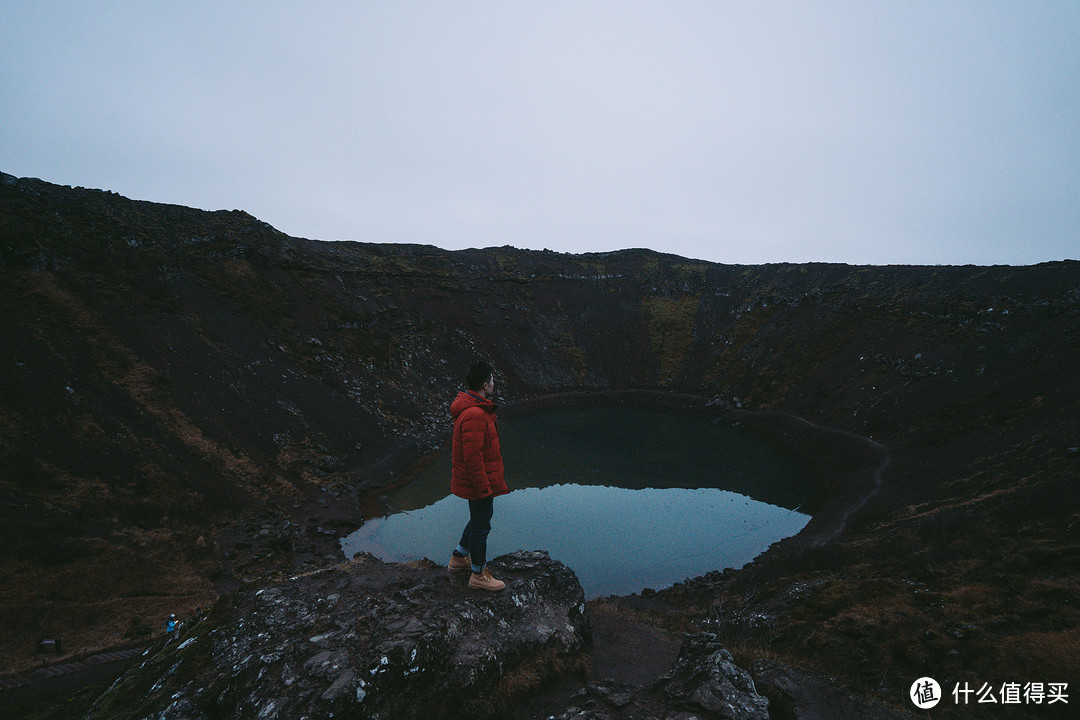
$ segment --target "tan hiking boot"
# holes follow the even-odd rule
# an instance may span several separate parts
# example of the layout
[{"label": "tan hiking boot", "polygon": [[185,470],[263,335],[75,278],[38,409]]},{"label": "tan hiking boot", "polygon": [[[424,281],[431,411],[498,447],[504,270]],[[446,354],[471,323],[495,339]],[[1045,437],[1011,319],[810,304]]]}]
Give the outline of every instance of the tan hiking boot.
[{"label": "tan hiking boot", "polygon": [[453,570],[464,570],[471,569],[472,566],[470,556],[466,555],[464,556],[460,556],[456,554],[452,554],[451,558],[448,564],[448,569]]},{"label": "tan hiking boot", "polygon": [[495,579],[486,568],[480,573],[472,573],[469,580],[468,584],[470,588],[478,589],[495,592],[501,591],[505,588],[505,584],[502,580]]}]

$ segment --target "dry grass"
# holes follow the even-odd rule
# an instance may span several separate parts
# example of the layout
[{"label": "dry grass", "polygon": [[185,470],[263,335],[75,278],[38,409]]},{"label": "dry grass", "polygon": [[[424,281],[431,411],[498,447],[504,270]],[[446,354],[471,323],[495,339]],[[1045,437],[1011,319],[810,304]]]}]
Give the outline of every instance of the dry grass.
[{"label": "dry grass", "polygon": [[668,607],[661,611],[653,612],[629,608],[619,602],[608,599],[597,599],[586,603],[588,613],[592,616],[605,616],[616,619],[621,622],[639,624],[667,633],[680,634],[691,630],[693,622],[701,617],[697,608],[687,607],[685,612],[679,612],[675,609]]},{"label": "dry grass", "polygon": [[1024,659],[1023,666],[1015,668],[1015,672],[1020,673],[1034,681],[1075,683],[1080,679],[1080,629],[1073,628],[1056,632],[1031,632],[1007,640],[1012,656]]},{"label": "dry grass", "polygon": [[586,658],[581,653],[570,656],[558,648],[546,647],[516,667],[506,670],[493,690],[465,703],[462,708],[463,716],[474,716],[480,718],[490,718],[497,717],[522,699],[530,697],[546,684],[559,678],[574,675],[584,677],[587,672]]},{"label": "dry grass", "polygon": [[102,540],[83,539],[85,556],[51,566],[20,559],[3,559],[0,572],[6,580],[0,588],[0,625],[6,629],[0,636],[0,657],[4,658],[2,674],[24,671],[59,658],[37,654],[38,643],[45,638],[60,638],[66,657],[83,656],[115,647],[145,642],[161,630],[169,612],[184,617],[211,603],[217,594],[206,578],[208,568],[187,559],[176,537],[166,531],[140,534],[131,547],[118,546]]}]

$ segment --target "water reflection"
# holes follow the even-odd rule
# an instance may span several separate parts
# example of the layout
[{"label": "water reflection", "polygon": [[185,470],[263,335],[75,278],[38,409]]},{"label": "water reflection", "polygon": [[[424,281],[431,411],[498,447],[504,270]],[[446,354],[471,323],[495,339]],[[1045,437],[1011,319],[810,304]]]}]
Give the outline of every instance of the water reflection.
[{"label": "water reflection", "polygon": [[[591,407],[541,411],[500,419],[500,434],[511,493],[496,499],[488,557],[520,549],[544,549],[576,571],[589,597],[636,592],[645,587],[661,588],[711,570],[742,566],[776,541],[799,532],[811,517],[801,512],[807,496],[804,477],[796,461],[751,432],[689,413],[644,408]],[[449,495],[449,448],[443,448],[410,484],[385,496],[389,516],[370,520],[341,543],[347,557],[364,550],[385,560],[404,561],[426,557],[443,563],[456,543],[468,515],[465,501]]]},{"label": "water reflection", "polygon": [[[648,488],[639,490],[593,485],[564,484],[540,488],[525,488],[496,499],[492,534],[489,539],[489,557],[520,549],[543,549],[575,570],[589,598],[636,592],[645,587],[660,588],[714,569],[743,566],[767,548],[771,543],[799,532],[810,519],[807,514],[778,507],[733,492],[710,488]],[[342,542],[348,557],[362,550],[389,561],[407,561],[427,557],[442,563],[456,544],[467,515],[464,501],[451,495],[423,508],[372,520]]]}]

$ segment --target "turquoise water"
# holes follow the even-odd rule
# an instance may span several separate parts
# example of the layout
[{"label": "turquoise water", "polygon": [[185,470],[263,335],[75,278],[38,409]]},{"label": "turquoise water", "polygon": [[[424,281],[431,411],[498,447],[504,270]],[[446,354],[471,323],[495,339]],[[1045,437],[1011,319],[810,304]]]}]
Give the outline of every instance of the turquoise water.
[{"label": "turquoise water", "polygon": [[[496,498],[488,549],[489,558],[519,549],[543,549],[575,570],[589,598],[637,592],[646,587],[659,589],[712,570],[743,566],[775,542],[799,532],[811,518],[801,511],[800,497],[810,494],[797,462],[752,433],[687,412],[621,407],[591,407],[538,411],[500,419],[499,427],[510,494]],[[384,496],[389,514],[371,519],[341,542],[347,557],[363,550],[389,562],[426,558],[446,563],[468,517],[467,501],[449,495],[449,448],[433,456],[413,482]]]}]

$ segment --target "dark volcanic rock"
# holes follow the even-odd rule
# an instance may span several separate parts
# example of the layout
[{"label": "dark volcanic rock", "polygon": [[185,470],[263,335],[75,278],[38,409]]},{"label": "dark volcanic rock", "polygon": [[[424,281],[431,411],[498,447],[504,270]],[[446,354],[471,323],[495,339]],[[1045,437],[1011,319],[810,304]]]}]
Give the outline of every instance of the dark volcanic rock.
[{"label": "dark volcanic rock", "polygon": [[657,681],[655,688],[666,696],[671,710],[667,717],[678,717],[676,710],[687,711],[686,717],[722,718],[728,720],[769,720],[768,700],[758,694],[750,674],[735,664],[729,652],[721,646],[714,634],[703,633],[686,636],[680,655],[668,673]]},{"label": "dark volcanic rock", "polygon": [[581,653],[588,630],[581,587],[572,571],[542,552],[519,552],[496,559],[490,565],[509,585],[502,594],[490,595],[466,588],[468,573],[453,573],[428,561],[403,565],[383,563],[366,554],[334,568],[226,596],[166,646],[119,681],[93,708],[87,720],[131,718],[318,718],[341,717],[425,718],[486,717],[500,710],[517,697],[557,675],[580,669]]},{"label": "dark volcanic rock", "polygon": [[769,700],[758,693],[750,674],[736,665],[730,653],[721,646],[716,636],[710,633],[692,633],[685,635],[678,657],[666,673],[649,686],[629,684],[608,678],[590,682],[571,698],[564,712],[551,716],[557,720],[611,720],[615,718],[663,718],[667,720],[770,720]]}]

